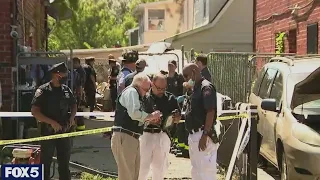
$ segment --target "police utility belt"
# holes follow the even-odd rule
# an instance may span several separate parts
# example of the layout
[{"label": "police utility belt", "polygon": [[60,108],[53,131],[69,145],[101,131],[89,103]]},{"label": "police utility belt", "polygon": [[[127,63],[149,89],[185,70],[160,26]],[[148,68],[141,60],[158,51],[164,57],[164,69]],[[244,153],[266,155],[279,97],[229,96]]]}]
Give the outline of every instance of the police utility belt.
[{"label": "police utility belt", "polygon": [[[214,127],[208,132],[207,136],[208,134],[208,136],[213,142],[215,144],[219,143],[221,141],[221,137],[218,136],[216,131]],[[203,127],[192,129],[193,130],[188,130],[186,131],[190,134],[193,134],[204,130],[204,126],[201,126]]]}]

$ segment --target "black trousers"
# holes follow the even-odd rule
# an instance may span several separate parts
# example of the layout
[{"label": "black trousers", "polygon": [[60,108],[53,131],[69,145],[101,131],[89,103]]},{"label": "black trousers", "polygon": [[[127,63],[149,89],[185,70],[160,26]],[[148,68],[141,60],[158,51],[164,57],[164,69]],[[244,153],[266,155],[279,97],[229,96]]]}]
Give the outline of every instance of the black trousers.
[{"label": "black trousers", "polygon": [[93,90],[89,89],[87,90],[85,90],[86,97],[87,99],[87,104],[90,108],[90,112],[94,112],[93,111],[95,107],[96,101],[95,97],[96,93],[96,91],[92,89]]},{"label": "black trousers", "polygon": [[[76,122],[77,126],[81,126],[85,125],[84,122],[84,117],[80,116],[79,116],[75,118],[76,120]],[[79,112],[83,112],[83,110],[81,104],[81,98],[79,97],[77,97],[77,103],[78,101],[77,108],[78,113]]]},{"label": "black trousers", "polygon": [[185,127],[185,123],[179,123],[177,126],[176,137],[177,135],[178,140],[178,144],[183,146],[182,147],[182,148],[187,149],[188,149],[188,132],[187,132]]},{"label": "black trousers", "polygon": [[71,177],[69,168],[69,164],[71,152],[71,147],[70,138],[64,138],[62,139],[55,139],[51,140],[41,141],[41,153],[40,158],[41,164],[44,164],[44,180],[50,180],[50,171],[53,155],[54,157],[54,151],[56,150],[57,159],[58,163],[59,180],[71,180]]},{"label": "black trousers", "polygon": [[110,93],[111,97],[112,105],[113,110],[115,111],[116,107],[117,91],[117,87],[110,87]]}]

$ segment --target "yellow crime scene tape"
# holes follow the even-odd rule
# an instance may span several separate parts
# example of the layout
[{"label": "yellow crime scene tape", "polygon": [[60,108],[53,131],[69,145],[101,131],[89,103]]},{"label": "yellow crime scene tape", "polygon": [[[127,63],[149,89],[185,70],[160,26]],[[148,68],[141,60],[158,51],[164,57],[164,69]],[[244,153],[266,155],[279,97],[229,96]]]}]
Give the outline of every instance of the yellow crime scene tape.
[{"label": "yellow crime scene tape", "polygon": [[4,145],[21,143],[25,143],[38,141],[42,141],[47,140],[64,138],[71,137],[87,135],[102,133],[107,132],[111,132],[112,128],[113,127],[109,127],[105,128],[101,128],[89,130],[82,131],[78,132],[74,132],[61,134],[52,135],[39,137],[26,139],[7,140],[2,140],[0,141],[0,145]]},{"label": "yellow crime scene tape", "polygon": [[[40,141],[55,139],[65,138],[72,137],[87,135],[97,134],[99,133],[110,132],[112,131],[112,127],[108,127],[104,128],[100,128],[89,130],[82,131],[76,132],[66,133],[53,135],[38,137],[25,139],[7,140],[0,140],[0,145],[3,145],[16,144]],[[239,118],[248,118],[248,114],[244,113],[241,114],[232,116],[218,117],[217,120],[221,121],[225,120],[229,120]],[[181,123],[185,122],[186,121],[182,120],[178,122]]]},{"label": "yellow crime scene tape", "polygon": [[[249,117],[247,113],[242,113],[242,114],[230,116],[218,117],[217,116],[217,120],[221,121],[234,119],[239,118],[248,118]],[[181,123],[185,122],[185,120],[181,120],[181,121],[178,122]]]}]

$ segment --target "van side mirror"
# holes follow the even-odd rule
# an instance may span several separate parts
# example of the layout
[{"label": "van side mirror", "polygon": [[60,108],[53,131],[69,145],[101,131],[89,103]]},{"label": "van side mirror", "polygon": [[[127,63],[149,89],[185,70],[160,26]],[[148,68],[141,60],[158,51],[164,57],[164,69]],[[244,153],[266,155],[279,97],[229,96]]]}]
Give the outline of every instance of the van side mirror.
[{"label": "van side mirror", "polygon": [[277,108],[277,104],[275,99],[263,99],[261,103],[261,107],[262,109],[267,111],[278,112]]}]

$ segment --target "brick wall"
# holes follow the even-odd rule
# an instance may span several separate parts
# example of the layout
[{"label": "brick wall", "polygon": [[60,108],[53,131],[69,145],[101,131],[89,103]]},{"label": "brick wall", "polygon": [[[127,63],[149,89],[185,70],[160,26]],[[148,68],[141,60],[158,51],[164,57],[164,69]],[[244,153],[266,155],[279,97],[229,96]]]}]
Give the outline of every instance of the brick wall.
[{"label": "brick wall", "polygon": [[[284,32],[288,35],[290,30],[296,29],[297,33],[296,49],[298,54],[306,54],[307,50],[307,25],[320,21],[320,5],[319,1],[309,4],[310,0],[257,0],[256,11],[256,48],[257,52],[264,52],[275,53],[275,34],[279,32]],[[298,13],[295,19],[291,14],[291,10],[287,8],[292,8],[297,4],[301,7],[306,7],[302,9],[297,11]],[[289,44],[290,38],[285,38],[285,52],[289,54]],[[318,50],[320,54],[320,47],[318,44]],[[272,16],[273,14],[277,14],[277,16]]]},{"label": "brick wall", "polygon": [[1,0],[0,5],[0,81],[2,86],[3,110],[11,110],[12,98],[12,75],[11,71],[12,53],[11,48],[12,50],[12,39],[10,35],[11,29],[11,20],[10,16],[11,12],[11,0]]},{"label": "brick wall", "polygon": [[[6,111],[12,111],[14,103],[14,94],[15,96],[14,87],[15,75],[12,73],[15,59],[13,55],[13,40],[10,35],[11,29],[12,20],[11,16],[12,12],[14,0],[0,0],[0,81],[2,86],[3,106],[1,110]],[[43,0],[17,0],[18,8],[18,12],[17,17],[18,23],[19,43],[20,45],[31,46],[33,50],[43,49],[45,40],[45,33],[44,29],[45,21],[45,11],[44,4]]]}]

